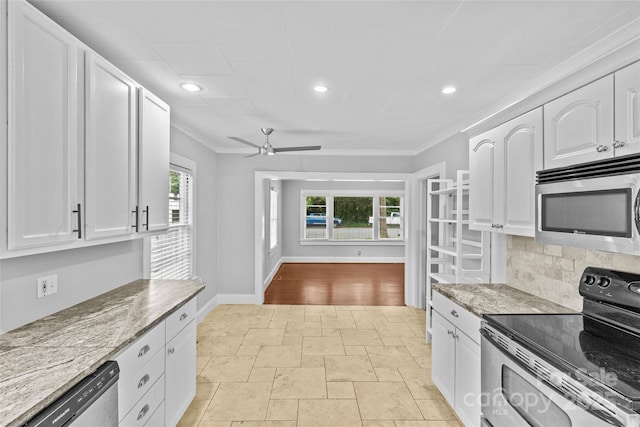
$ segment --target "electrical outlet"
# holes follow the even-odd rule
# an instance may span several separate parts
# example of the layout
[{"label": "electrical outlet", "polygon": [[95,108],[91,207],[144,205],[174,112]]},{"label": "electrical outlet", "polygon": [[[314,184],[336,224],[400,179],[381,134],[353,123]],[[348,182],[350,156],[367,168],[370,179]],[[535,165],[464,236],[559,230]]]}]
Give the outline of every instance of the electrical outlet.
[{"label": "electrical outlet", "polygon": [[359,249],[357,252],[358,257],[359,256],[361,255],[361,251]]},{"label": "electrical outlet", "polygon": [[37,298],[41,298],[47,296],[53,295],[53,294],[57,293],[58,289],[57,278],[57,274],[46,276],[37,279]]}]

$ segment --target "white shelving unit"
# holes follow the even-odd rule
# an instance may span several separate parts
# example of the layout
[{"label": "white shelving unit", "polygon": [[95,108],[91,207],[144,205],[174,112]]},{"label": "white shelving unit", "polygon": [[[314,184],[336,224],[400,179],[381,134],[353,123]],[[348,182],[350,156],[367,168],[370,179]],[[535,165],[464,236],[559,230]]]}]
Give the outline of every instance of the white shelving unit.
[{"label": "white shelving unit", "polygon": [[427,342],[431,337],[430,319],[431,303],[431,284],[436,283],[485,283],[490,281],[490,233],[483,231],[469,230],[469,170],[458,170],[456,179],[431,179],[427,181],[427,270],[426,287],[427,327]]}]

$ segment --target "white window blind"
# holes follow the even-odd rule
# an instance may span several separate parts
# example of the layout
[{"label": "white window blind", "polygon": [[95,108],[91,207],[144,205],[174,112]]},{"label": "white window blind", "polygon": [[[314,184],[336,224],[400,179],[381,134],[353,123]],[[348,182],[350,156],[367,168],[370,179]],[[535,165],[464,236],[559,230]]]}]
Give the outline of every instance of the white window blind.
[{"label": "white window blind", "polygon": [[168,217],[170,226],[169,231],[165,234],[151,237],[150,248],[150,278],[155,279],[189,279],[193,277],[192,246],[192,185],[193,177],[190,171],[171,165],[169,176],[170,184]]}]

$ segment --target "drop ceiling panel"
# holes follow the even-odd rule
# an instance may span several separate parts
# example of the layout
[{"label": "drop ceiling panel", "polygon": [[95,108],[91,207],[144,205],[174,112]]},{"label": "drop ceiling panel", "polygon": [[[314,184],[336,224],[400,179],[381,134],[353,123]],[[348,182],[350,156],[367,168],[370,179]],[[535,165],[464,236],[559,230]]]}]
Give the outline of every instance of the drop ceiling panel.
[{"label": "drop ceiling panel", "polygon": [[207,44],[163,43],[152,43],[151,45],[170,67],[179,74],[192,75],[231,75],[231,71],[225,58],[214,43]]}]

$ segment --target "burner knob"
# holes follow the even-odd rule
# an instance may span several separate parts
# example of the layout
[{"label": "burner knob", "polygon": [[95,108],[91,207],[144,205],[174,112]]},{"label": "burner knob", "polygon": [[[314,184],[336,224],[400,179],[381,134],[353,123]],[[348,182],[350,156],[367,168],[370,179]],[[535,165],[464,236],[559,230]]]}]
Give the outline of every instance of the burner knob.
[{"label": "burner knob", "polygon": [[598,282],[598,286],[602,288],[606,288],[610,286],[612,280],[606,277],[602,277]]},{"label": "burner knob", "polygon": [[596,280],[596,279],[594,276],[590,275],[586,275],[584,282],[587,286],[591,286],[595,284]]},{"label": "burner knob", "polygon": [[635,283],[631,283],[629,286],[629,290],[634,293],[639,294],[640,294],[640,283],[636,282]]}]

